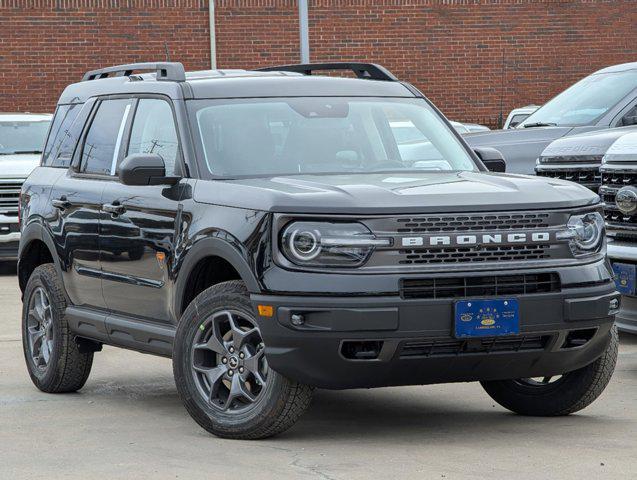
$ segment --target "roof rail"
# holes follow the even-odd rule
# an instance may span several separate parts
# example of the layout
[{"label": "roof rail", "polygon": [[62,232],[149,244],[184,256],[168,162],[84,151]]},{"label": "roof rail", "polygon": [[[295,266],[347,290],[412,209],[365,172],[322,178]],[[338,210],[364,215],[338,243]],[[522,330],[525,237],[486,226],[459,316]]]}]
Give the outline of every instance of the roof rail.
[{"label": "roof rail", "polygon": [[157,74],[157,80],[181,82],[185,81],[185,71],[182,63],[176,62],[148,62],[144,63],[138,63],[119,65],[90,71],[84,74],[82,81],[86,81],[106,78],[118,76],[131,76],[133,71],[144,70],[155,70]]},{"label": "roof rail", "polygon": [[368,63],[342,62],[337,62],[333,63],[321,63],[297,64],[260,68],[256,71],[285,71],[301,73],[312,76],[312,72],[318,70],[350,70],[355,73],[358,78],[365,79],[388,81],[400,81],[392,73],[381,65]]}]

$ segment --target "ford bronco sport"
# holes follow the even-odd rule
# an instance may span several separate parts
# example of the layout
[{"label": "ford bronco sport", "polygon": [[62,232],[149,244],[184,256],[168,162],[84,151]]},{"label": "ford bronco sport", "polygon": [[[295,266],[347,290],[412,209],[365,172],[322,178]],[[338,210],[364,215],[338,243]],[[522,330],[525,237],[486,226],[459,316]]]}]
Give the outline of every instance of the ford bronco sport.
[{"label": "ford bronco sport", "polygon": [[[376,64],[286,65],[259,71],[214,71],[186,73],[180,63],[129,64],[90,72],[62,93],[55,115],[64,124],[49,136],[45,155],[22,189],[19,279],[24,304],[22,326],[25,359],[34,384],[45,392],[78,391],[88,378],[94,354],[107,344],[172,358],[177,389],[190,415],[207,431],[228,438],[263,438],[289,429],[307,407],[314,387],[336,389],[476,381],[502,406],[524,415],[565,415],[586,407],[604,390],[615,366],[618,342],[613,318],[620,304],[605,251],[604,225],[599,197],[586,188],[566,181],[489,172],[485,164],[502,171],[502,161],[493,150],[472,151],[439,111],[419,91]],[[312,75],[316,70],[352,70],[358,79]]]}]

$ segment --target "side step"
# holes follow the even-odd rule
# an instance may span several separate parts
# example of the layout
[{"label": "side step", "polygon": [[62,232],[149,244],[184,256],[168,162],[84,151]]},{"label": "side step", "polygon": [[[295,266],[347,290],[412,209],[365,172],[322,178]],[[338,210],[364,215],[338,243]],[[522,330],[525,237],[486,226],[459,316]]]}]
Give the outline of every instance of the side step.
[{"label": "side step", "polygon": [[135,318],[117,315],[81,307],[71,306],[66,309],[65,314],[72,332],[79,337],[97,341],[106,344],[167,357],[171,357],[176,328],[172,325],[155,323]]}]

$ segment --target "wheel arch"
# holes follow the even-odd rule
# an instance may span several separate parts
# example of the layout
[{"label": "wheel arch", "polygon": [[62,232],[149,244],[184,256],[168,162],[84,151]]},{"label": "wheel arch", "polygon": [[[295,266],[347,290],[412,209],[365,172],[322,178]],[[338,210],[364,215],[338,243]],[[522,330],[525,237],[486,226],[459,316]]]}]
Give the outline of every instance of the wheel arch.
[{"label": "wheel arch", "polygon": [[53,263],[58,274],[61,279],[61,269],[60,262],[53,240],[42,224],[34,222],[27,225],[21,233],[18,256],[18,281],[21,292],[23,292],[30,277],[34,270],[39,266],[46,263]]},{"label": "wheel arch", "polygon": [[[210,237],[198,241],[194,246],[190,248],[180,268],[175,290],[175,296],[173,304],[176,319],[178,320],[189,304],[200,291],[222,281],[233,280],[242,280],[250,293],[257,293],[261,291],[257,280],[246,258],[234,247],[229,243],[219,238]],[[208,273],[205,278],[201,278],[202,269],[207,268],[218,269]]]}]

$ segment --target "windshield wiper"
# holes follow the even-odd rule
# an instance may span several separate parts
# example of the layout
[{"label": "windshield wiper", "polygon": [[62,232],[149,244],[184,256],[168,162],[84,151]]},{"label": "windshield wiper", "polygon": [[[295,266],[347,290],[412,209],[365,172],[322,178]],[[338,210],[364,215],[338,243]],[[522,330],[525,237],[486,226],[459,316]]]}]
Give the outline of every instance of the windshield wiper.
[{"label": "windshield wiper", "polygon": [[557,123],[547,122],[534,122],[536,123],[532,123],[523,125],[524,128],[543,127],[550,126],[557,126]]}]

